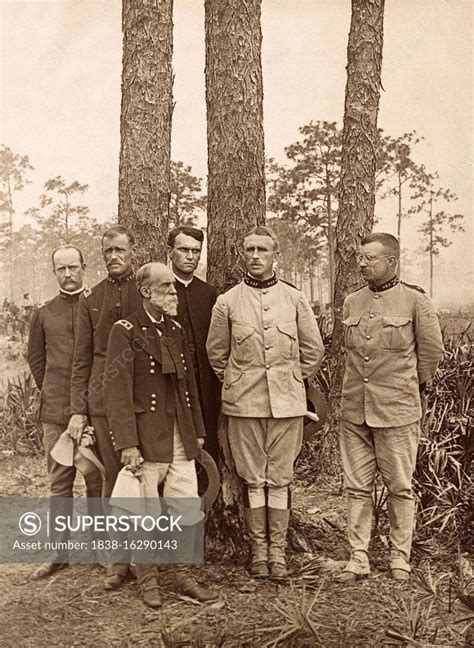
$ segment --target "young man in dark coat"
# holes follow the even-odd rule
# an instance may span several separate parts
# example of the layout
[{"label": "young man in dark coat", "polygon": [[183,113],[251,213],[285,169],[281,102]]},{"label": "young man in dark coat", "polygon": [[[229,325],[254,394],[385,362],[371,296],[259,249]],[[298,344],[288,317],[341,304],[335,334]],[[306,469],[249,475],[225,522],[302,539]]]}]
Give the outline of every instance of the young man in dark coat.
[{"label": "young man in dark coat", "polygon": [[173,272],[176,279],[176,288],[178,296],[178,306],[177,319],[185,331],[191,356],[193,369],[199,392],[199,398],[206,431],[205,449],[217,462],[218,456],[217,430],[219,406],[219,383],[207,359],[206,342],[211,319],[211,312],[217,298],[217,290],[211,285],[203,281],[194,275],[200,259],[204,237],[202,230],[187,226],[179,226],[171,231],[168,238],[168,250]]},{"label": "young man in dark coat", "polygon": [[[41,403],[39,416],[43,431],[43,442],[50,481],[50,498],[61,498],[61,502],[72,512],[72,502],[63,502],[62,498],[72,498],[76,468],[72,466],[62,466],[52,459],[50,453],[62,433],[66,430],[69,419],[70,403],[70,385],[74,345],[77,333],[77,319],[79,298],[84,289],[83,280],[85,266],[81,250],[74,246],[66,245],[55,250],[52,255],[53,271],[59,283],[59,294],[37,310],[33,316],[30,327],[27,357],[31,372],[38,388],[41,392]],[[67,550],[57,554],[54,562],[44,564],[37,569],[34,575],[35,579],[48,577],[67,564],[68,558]],[[98,471],[86,477],[87,497],[101,497],[102,480]],[[67,541],[68,535],[64,534],[56,540],[63,542]]]},{"label": "young man in dark coat", "polygon": [[[195,462],[204,441],[205,433],[191,359],[183,330],[176,320],[177,298],[173,273],[162,263],[147,263],[137,272],[137,285],[144,299],[143,305],[134,313],[113,326],[108,344],[104,385],[104,399],[111,437],[115,450],[119,452],[123,464],[140,469],[145,498],[157,498],[159,484],[164,483],[164,498],[184,498],[195,503],[194,507],[188,503],[182,517],[182,525],[191,528],[187,533],[189,557],[192,561],[194,530],[203,517],[200,509]],[[137,576],[144,603],[152,607],[161,607],[162,601],[159,590],[157,564],[136,564]],[[181,593],[203,601],[215,599],[216,595],[198,584],[188,572],[174,567],[175,586]]]}]

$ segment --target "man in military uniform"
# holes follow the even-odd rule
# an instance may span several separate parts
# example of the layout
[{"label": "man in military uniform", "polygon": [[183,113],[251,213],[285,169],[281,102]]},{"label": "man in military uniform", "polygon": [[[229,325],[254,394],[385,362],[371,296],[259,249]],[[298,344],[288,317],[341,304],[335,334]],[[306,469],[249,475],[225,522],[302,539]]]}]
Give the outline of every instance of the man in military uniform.
[{"label": "man in military uniform", "polygon": [[278,242],[274,233],[267,227],[256,227],[244,238],[243,247],[247,273],[243,281],[218,298],[214,307],[207,343],[209,361],[217,376],[223,382],[222,410],[228,417],[229,443],[238,474],[244,482],[245,518],[251,542],[251,575],[260,578],[271,576],[276,579],[287,577],[285,552],[290,503],[289,489],[293,476],[293,464],[301,448],[303,431],[303,417],[307,409],[304,380],[312,378],[320,366],[324,350],[314,314],[308,301],[301,291],[278,279],[273,270],[273,263],[278,250]]},{"label": "man in military uniform", "polygon": [[[43,441],[50,481],[50,497],[55,498],[72,498],[76,468],[72,466],[63,466],[53,460],[50,453],[60,436],[65,431],[69,420],[70,388],[74,346],[77,330],[78,300],[84,289],[83,280],[85,266],[81,250],[74,246],[66,245],[55,250],[52,255],[53,270],[59,285],[59,294],[36,311],[31,321],[28,345],[27,359],[35,382],[41,393],[41,402],[39,416],[43,430]],[[68,560],[67,552],[59,552],[54,561],[40,566],[34,574],[34,578],[42,578],[51,575],[64,566]],[[102,480],[98,472],[86,477],[87,497],[97,497],[101,496]],[[64,534],[54,540],[66,542],[68,537]],[[68,510],[72,512],[72,501]]]},{"label": "man in military uniform", "polygon": [[[104,397],[111,438],[116,451],[120,451],[122,463],[140,469],[146,498],[157,498],[159,484],[164,482],[164,498],[192,498],[198,506],[182,512],[182,525],[194,528],[202,518],[198,493],[195,460],[204,442],[205,433],[191,359],[183,330],[174,318],[177,312],[177,296],[174,274],[162,263],[148,263],[139,269],[137,276],[138,287],[144,299],[143,305],[134,313],[113,326],[108,345],[104,389]],[[137,575],[144,603],[152,607],[161,607],[162,601],[159,590],[157,564],[136,564]],[[174,566],[174,578],[177,589],[182,593],[202,601],[215,599],[216,595],[198,584],[187,571]],[[188,529],[184,542],[188,542],[188,555],[192,558],[195,535]]]},{"label": "man in military uniform", "polygon": [[219,401],[219,384],[209,364],[206,351],[206,343],[211,317],[211,313],[217,297],[217,292],[215,288],[194,275],[200,259],[204,233],[195,227],[180,226],[171,231],[168,238],[168,251],[176,281],[176,288],[178,296],[178,306],[177,319],[185,331],[192,361],[192,365],[198,387],[200,403],[206,430],[204,448],[217,462],[218,454],[217,432]]},{"label": "man in military uniform", "polygon": [[[114,225],[104,233],[102,239],[102,251],[108,274],[107,278],[96,285],[89,291],[85,291],[79,302],[77,330],[71,381],[71,417],[68,428],[69,434],[76,439],[80,439],[88,418],[95,431],[97,452],[106,470],[107,477],[102,495],[107,498],[111,495],[117,474],[121,468],[120,458],[115,451],[110,436],[102,395],[105,359],[109,335],[114,323],[138,309],[142,301],[137,289],[135,278],[132,268],[132,258],[134,243],[133,232],[120,225]],[[128,564],[110,565],[105,583],[106,589],[115,589],[122,584],[128,572]]]},{"label": "man in military uniform", "polygon": [[408,578],[414,516],[412,480],[420,434],[426,384],[431,381],[443,354],[443,344],[436,312],[422,289],[400,281],[396,273],[399,256],[399,243],[395,237],[384,233],[373,233],[362,240],[359,258],[359,267],[367,285],[346,297],[343,308],[347,357],[342,396],[342,420],[340,436],[341,453],[348,501],[348,534],[352,557],[339,577],[340,581],[354,581],[367,575],[370,571],[368,553],[372,516],[372,493],[377,467],[388,491],[391,551],[390,564],[393,579],[402,581]]}]

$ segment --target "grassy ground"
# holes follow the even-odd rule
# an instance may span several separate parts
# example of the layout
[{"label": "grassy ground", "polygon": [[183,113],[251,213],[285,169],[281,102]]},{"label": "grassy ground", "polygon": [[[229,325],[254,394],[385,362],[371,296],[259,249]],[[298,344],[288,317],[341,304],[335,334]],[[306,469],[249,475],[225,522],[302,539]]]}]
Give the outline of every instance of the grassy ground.
[{"label": "grassy ground", "polygon": [[[118,592],[108,593],[102,589],[103,572],[98,566],[72,565],[45,581],[30,581],[35,565],[4,565],[0,567],[0,645],[28,647],[64,646],[201,646],[350,646],[467,646],[467,637],[457,634],[468,622],[455,623],[469,613],[456,598],[460,583],[457,558],[444,555],[438,546],[428,562],[424,554],[414,551],[415,574],[410,583],[401,585],[390,580],[387,570],[387,551],[379,537],[373,547],[373,572],[369,579],[355,584],[339,586],[332,575],[342,567],[347,549],[344,530],[345,502],[337,484],[317,488],[299,487],[294,496],[297,521],[307,520],[306,536],[318,549],[313,553],[292,553],[290,562],[294,577],[286,584],[258,583],[249,579],[242,564],[221,561],[217,555],[209,555],[205,567],[201,568],[205,580],[219,591],[219,601],[205,605],[177,595],[172,588],[169,571],[160,572],[165,603],[161,611],[150,610],[141,604],[136,584],[131,582]],[[45,495],[48,483],[44,462],[41,458],[4,455],[0,463],[0,496]],[[394,638],[397,632],[415,638],[412,642]]]}]

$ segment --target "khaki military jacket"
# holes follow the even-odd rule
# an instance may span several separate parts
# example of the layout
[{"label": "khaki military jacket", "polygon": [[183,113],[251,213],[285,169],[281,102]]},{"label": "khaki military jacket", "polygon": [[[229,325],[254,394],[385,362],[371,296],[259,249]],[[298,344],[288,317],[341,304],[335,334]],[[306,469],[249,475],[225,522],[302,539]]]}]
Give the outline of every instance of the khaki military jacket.
[{"label": "khaki military jacket", "polygon": [[343,308],[343,321],[345,332],[346,365],[342,395],[342,419],[358,424],[366,423],[372,427],[395,427],[410,424],[421,418],[420,385],[432,380],[444,351],[439,323],[434,307],[422,289],[416,286],[411,286],[395,279],[387,283],[389,287],[376,292],[365,286],[346,298]]},{"label": "khaki military jacket", "polygon": [[316,320],[308,301],[301,291],[281,281],[277,281],[274,285],[263,289],[240,283],[218,298],[213,310],[207,345],[209,361],[219,380],[223,382],[222,399],[222,412],[227,415],[241,417],[264,417],[285,418],[305,415],[306,409],[306,397],[303,379],[312,377],[320,366],[324,353],[324,349]]}]

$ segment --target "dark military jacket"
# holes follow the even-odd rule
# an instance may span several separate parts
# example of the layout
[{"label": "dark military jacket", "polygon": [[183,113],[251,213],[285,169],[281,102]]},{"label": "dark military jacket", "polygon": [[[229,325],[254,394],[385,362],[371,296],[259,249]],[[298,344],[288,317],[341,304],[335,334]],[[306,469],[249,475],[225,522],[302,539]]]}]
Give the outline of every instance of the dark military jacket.
[{"label": "dark military jacket", "polygon": [[46,422],[64,425],[69,421],[70,387],[74,346],[76,335],[76,323],[80,293],[71,295],[61,292],[35,312],[31,320],[28,345],[27,358],[33,377],[38,388],[41,392],[41,401],[39,417],[42,422]]},{"label": "dark military jacket", "polygon": [[113,326],[108,344],[104,384],[104,401],[113,444],[117,451],[130,447],[138,447],[145,460],[153,462],[170,463],[173,459],[173,439],[175,422],[179,429],[188,460],[196,458],[199,453],[197,437],[204,437],[205,433],[194,374],[184,332],[179,323],[169,317],[164,317],[165,330],[161,337],[145,310],[141,307],[125,320],[121,320]]},{"label": "dark military jacket", "polygon": [[204,448],[215,458],[218,454],[217,433],[220,385],[209,363],[206,350],[206,341],[210,325],[212,310],[217,298],[217,290],[211,285],[195,277],[187,287],[177,279],[176,286],[178,297],[178,313],[176,318],[185,330],[198,385],[200,401],[207,436]]},{"label": "dark military jacket", "polygon": [[71,414],[89,414],[95,416],[105,415],[102,393],[102,383],[108,339],[113,325],[117,321],[126,317],[140,307],[142,299],[138,292],[134,274],[133,273],[119,280],[108,277],[88,291],[84,291],[79,301],[77,325],[78,329],[74,355],[71,382]]}]

